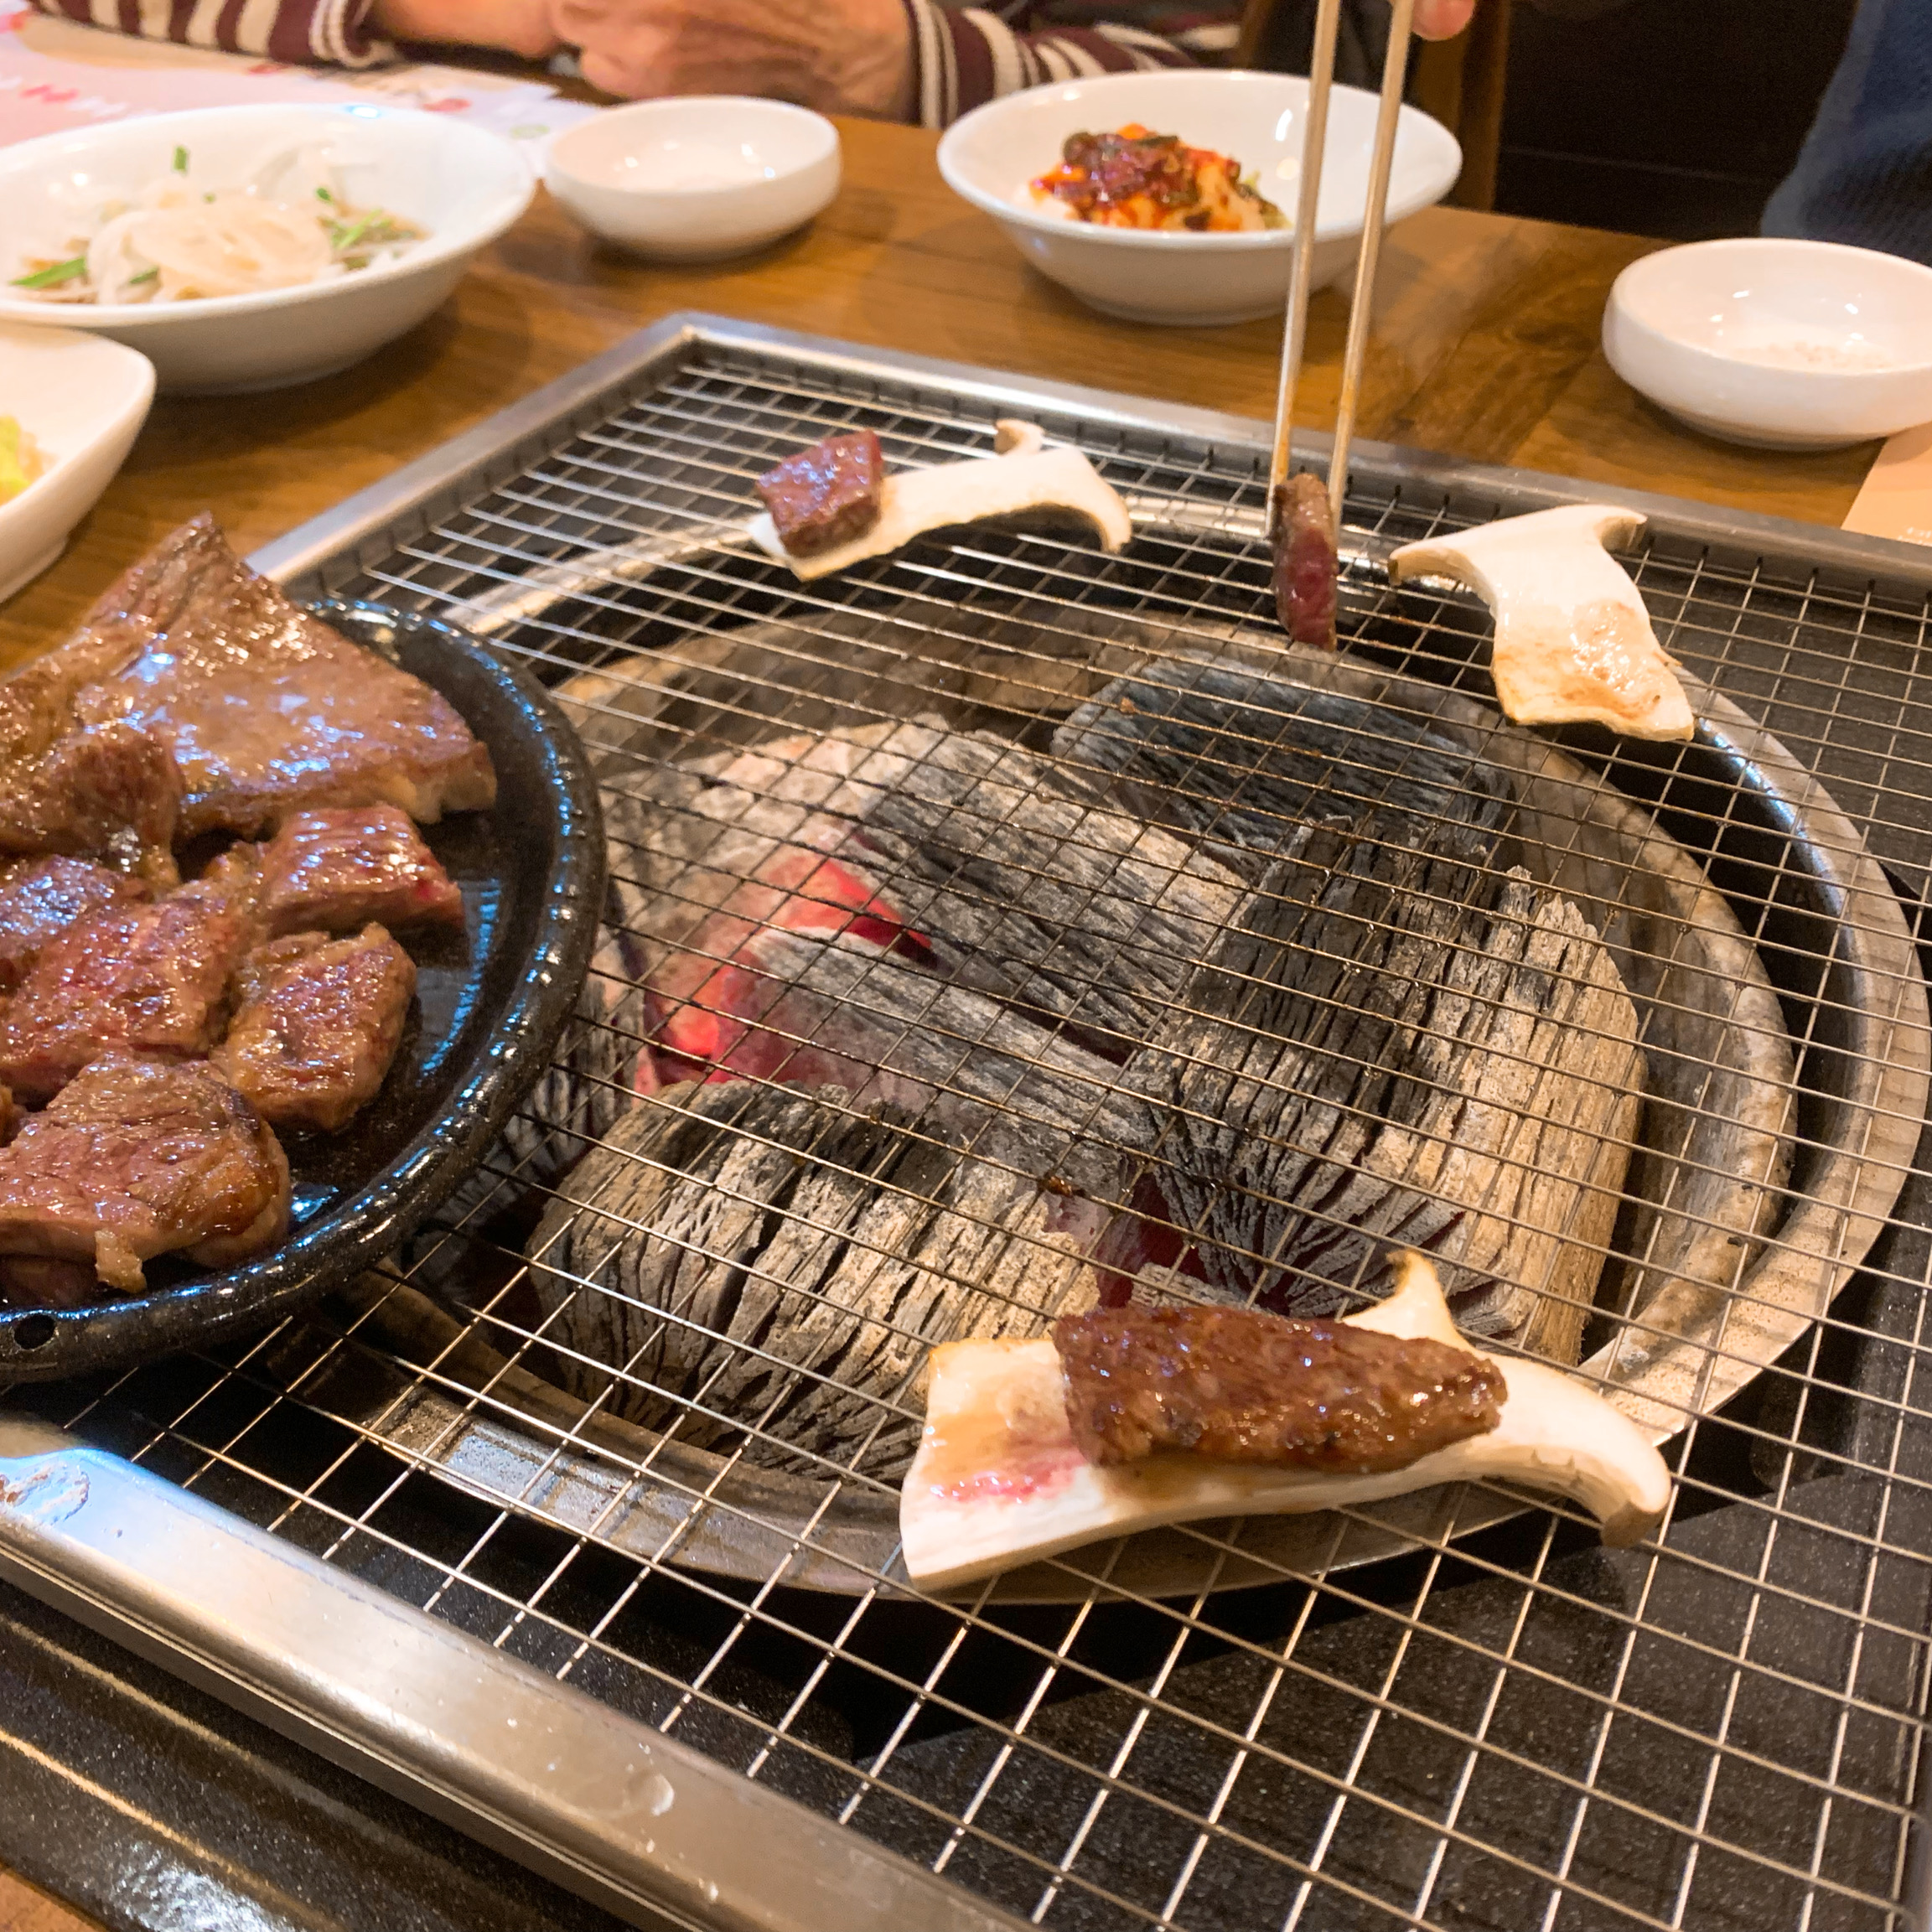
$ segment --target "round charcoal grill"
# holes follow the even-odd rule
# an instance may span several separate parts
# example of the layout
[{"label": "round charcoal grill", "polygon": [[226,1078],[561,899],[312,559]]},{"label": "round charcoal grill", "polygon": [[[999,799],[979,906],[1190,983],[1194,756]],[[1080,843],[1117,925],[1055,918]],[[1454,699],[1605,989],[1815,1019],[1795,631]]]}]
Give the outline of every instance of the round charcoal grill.
[{"label": "round charcoal grill", "polygon": [[[1639,1008],[1648,1075],[1641,1121],[1586,1341],[1585,1372],[1661,1443],[1727,1401],[1803,1334],[1857,1266],[1898,1197],[1927,1101],[1925,1000],[1898,901],[1855,827],[1793,756],[1721,694],[1690,686],[1700,733],[1694,746],[1634,746],[1582,732],[1562,744],[1504,724],[1479,697],[1376,666],[1376,624],[1414,626],[1427,596],[1374,591],[1365,655],[1289,652],[1234,626],[1176,625],[982,592],[966,606],[907,603],[858,581],[835,604],[791,593],[783,572],[703,532],[579,559],[454,614],[514,643],[523,619],[552,614],[544,656],[610,788],[632,770],[855,720],[936,713],[956,728],[997,729],[1030,746],[1116,674],[1181,650],[1224,653],[1291,681],[1381,705],[1458,739],[1509,781],[1520,862],[1577,905],[1601,935]],[[508,1363],[427,1296],[392,1285],[373,1295],[363,1332],[439,1373],[412,1380],[369,1355],[332,1362],[312,1396],[459,1484],[629,1550],[726,1575],[845,1593],[894,1587],[898,1500],[893,1486],[827,1470],[823,1480],[758,1467],[743,1437],[714,1453],[616,1415],[637,1373],[559,1375],[538,1348]],[[1525,1506],[1500,1489],[1459,1485],[1347,1512],[1152,1532],[1008,1574],[992,1588],[1001,1600],[1075,1601],[1101,1586],[1153,1598],[1351,1566],[1499,1522]],[[597,642],[617,598],[555,611],[586,583],[648,579],[662,615],[640,654],[635,623],[623,651]],[[717,578],[742,585],[732,605],[754,621],[689,634],[677,628],[685,570],[715,603]],[[709,1426],[750,1425],[754,1448],[783,1448],[782,1429],[706,1410],[702,1391],[691,1402]],[[613,1033],[635,1040],[638,1021],[614,984]],[[582,1146],[595,1125],[562,1116],[545,1123]],[[582,643],[578,665],[557,663],[557,629]]]}]

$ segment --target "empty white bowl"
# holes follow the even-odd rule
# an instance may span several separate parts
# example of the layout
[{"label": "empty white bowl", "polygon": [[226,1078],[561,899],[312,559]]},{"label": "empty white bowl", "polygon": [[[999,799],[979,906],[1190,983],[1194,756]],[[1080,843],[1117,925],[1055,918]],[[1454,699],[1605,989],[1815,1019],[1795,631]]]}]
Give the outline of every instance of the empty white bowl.
[{"label": "empty white bowl", "polygon": [[0,506],[0,600],[8,597],[57,560],[71,531],[117,472],[148,414],[155,388],[154,369],[143,355],[101,336],[63,329],[0,326],[0,416],[13,416],[37,444],[49,468],[23,492]]},{"label": "empty white bowl", "polygon": [[[949,130],[938,148],[941,173],[955,192],[993,216],[1029,262],[1098,310],[1129,319],[1167,324],[1228,324],[1280,311],[1285,301],[1294,242],[1292,227],[1256,233],[1144,232],[1072,220],[1034,200],[1028,184],[1057,163],[1070,134],[1114,130],[1130,122],[1231,156],[1293,222],[1308,82],[1298,77],[1240,70],[1176,70],[1051,84],[999,98],[965,116]],[[1317,287],[1346,275],[1354,262],[1364,220],[1377,101],[1371,93],[1338,85],[1331,96],[1313,261]],[[1428,117],[1405,106],[1399,120],[1387,210],[1392,222],[1441,199],[1459,174],[1462,153],[1453,136]]]},{"label": "empty white bowl", "polygon": [[23,254],[59,231],[63,211],[91,207],[104,190],[132,188],[169,169],[175,148],[185,147],[210,182],[241,184],[256,166],[279,150],[312,143],[334,152],[357,205],[380,205],[425,228],[428,237],[393,261],[329,281],[284,289],[176,303],[96,305],[37,303],[0,286],[0,320],[95,331],[139,350],[153,362],[162,391],[224,395],[280,387],[345,369],[424,319],[446,298],[478,251],[517,219],[535,193],[531,171],[516,147],[505,137],[437,115],[359,103],[219,107],[148,117],[44,137],[0,151],[0,285],[17,273]]},{"label": "empty white bowl", "polygon": [[584,227],[620,247],[662,261],[719,261],[761,247],[804,225],[831,202],[840,184],[841,159],[838,132],[826,118],[799,106],[752,97],[717,96],[668,98],[610,109],[554,137],[546,150],[544,179],[552,193]]},{"label": "empty white bowl", "polygon": [[1693,244],[1662,251],[1635,262],[1617,278],[1606,308],[1602,339],[1615,372],[1649,399],[1693,427],[1727,442],[1787,449],[1827,449],[1889,434],[1932,420],[1932,270],[1903,258],[1847,246],[1800,240],[1748,238]]}]

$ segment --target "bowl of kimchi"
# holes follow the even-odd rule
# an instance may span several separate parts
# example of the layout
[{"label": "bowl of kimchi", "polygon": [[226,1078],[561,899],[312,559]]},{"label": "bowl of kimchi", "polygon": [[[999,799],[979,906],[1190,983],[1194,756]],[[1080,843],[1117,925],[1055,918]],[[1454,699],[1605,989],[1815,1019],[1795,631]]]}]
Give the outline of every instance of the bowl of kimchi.
[{"label": "bowl of kimchi", "polygon": [[[949,130],[938,149],[941,172],[954,192],[992,216],[1028,262],[1095,308],[1130,320],[1177,324],[1228,324],[1278,312],[1285,301],[1293,248],[1308,82],[1303,77],[1242,70],[1170,70],[1054,83],[1001,97],[964,117]],[[1363,230],[1377,101],[1370,92],[1337,85],[1331,95],[1313,255],[1317,287],[1350,272]],[[1453,134],[1427,116],[1405,106],[1398,126],[1386,213],[1391,223],[1442,199],[1458,175],[1462,153]]]}]

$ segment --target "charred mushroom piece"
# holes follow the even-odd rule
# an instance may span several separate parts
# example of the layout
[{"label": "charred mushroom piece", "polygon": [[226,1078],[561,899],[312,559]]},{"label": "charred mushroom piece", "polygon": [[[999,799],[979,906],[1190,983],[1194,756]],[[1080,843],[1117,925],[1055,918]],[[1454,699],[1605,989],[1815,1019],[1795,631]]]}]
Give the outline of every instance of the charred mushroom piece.
[{"label": "charred mushroom piece", "polygon": [[1104,1467],[1083,1456],[1069,1417],[1065,1367],[1052,1338],[956,1343],[933,1350],[923,1441],[902,1489],[900,1522],[904,1565],[915,1584],[941,1591],[1096,1541],[1161,1525],[1217,1516],[1305,1512],[1353,1505],[1457,1480],[1505,1480],[1577,1500],[1598,1516],[1606,1544],[1629,1544],[1655,1525],[1670,1500],[1670,1472],[1645,1433],[1577,1378],[1538,1363],[1470,1351],[1454,1328],[1432,1267],[1423,1256],[1407,1251],[1397,1259],[1397,1291],[1386,1301],[1338,1324],[1395,1337],[1429,1340],[1467,1354],[1503,1383],[1501,1410],[1494,1427],[1417,1456],[1401,1468],[1357,1473],[1163,1453]]},{"label": "charred mushroom piece", "polygon": [[998,518],[1070,520],[1091,527],[1106,551],[1117,551],[1132,540],[1132,529],[1126,506],[1081,452],[1065,445],[1047,448],[1038,426],[1014,420],[999,422],[993,458],[971,458],[887,475],[878,487],[878,515],[862,532],[805,554],[774,513],[758,516],[747,527],[756,545],[808,580],[899,549],[925,531]]},{"label": "charred mushroom piece", "polygon": [[1607,505],[1585,504],[1541,511],[1401,546],[1389,558],[1390,578],[1397,584],[1425,577],[1447,578],[1479,593],[1494,613],[1493,680],[1502,711],[1523,725],[1593,721],[1631,738],[1679,742],[1692,737],[1696,723],[1671,660],[1658,643],[1640,593],[1603,544],[1633,536],[1646,521],[1640,514]]},{"label": "charred mushroom piece", "polygon": [[1301,472],[1290,478],[1276,497],[1272,532],[1274,590],[1279,621],[1294,641],[1334,650],[1337,645],[1335,616],[1338,562],[1333,511],[1325,484],[1311,472]]}]

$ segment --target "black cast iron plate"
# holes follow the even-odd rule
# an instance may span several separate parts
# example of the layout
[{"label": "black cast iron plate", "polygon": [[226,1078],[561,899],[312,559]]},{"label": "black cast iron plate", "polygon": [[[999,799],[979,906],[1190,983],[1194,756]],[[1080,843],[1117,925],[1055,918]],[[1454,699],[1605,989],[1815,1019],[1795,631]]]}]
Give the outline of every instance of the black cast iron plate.
[{"label": "black cast iron plate", "polygon": [[0,1308],[0,1384],[59,1378],[146,1360],[268,1323],[343,1285],[388,1252],[437,1207],[469,1170],[546,1065],[585,979],[603,896],[603,839],[595,787],[576,734],[534,681],[458,629],[417,615],[332,599],[312,606],[327,622],[438,689],[491,750],[500,787],[492,811],[453,815],[425,836],[464,894],[467,925],[461,938],[404,936],[418,966],[418,994],[396,1062],[381,1092],[342,1134],[287,1137],[293,1182],[295,1226],[283,1244],[254,1262],[215,1275],[164,1261],[149,1263],[148,1292],[76,1309]]}]

